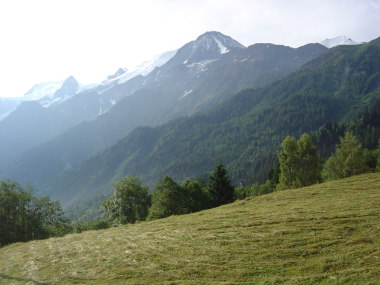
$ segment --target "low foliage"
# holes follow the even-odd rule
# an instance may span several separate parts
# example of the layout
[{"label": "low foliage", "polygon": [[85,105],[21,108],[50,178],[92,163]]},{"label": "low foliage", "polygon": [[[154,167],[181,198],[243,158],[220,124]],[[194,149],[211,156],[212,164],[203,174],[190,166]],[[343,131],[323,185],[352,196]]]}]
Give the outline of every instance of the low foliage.
[{"label": "low foliage", "polygon": [[255,183],[249,186],[240,186],[235,188],[234,195],[235,199],[240,199],[238,200],[244,199],[251,196],[258,196],[270,193],[276,190],[276,185],[272,184],[270,180],[267,180],[265,184],[263,184]]},{"label": "low foliage", "polygon": [[98,221],[78,222],[74,224],[73,228],[73,232],[76,233],[80,233],[85,231],[94,230],[98,230],[110,228],[112,226],[112,222],[108,220],[98,220]]}]

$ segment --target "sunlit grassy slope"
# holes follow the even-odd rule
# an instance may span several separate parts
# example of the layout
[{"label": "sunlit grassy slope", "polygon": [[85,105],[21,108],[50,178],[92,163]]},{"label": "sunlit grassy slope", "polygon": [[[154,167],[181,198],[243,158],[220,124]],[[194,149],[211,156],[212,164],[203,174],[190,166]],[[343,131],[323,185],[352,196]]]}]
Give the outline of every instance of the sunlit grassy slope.
[{"label": "sunlit grassy slope", "polygon": [[184,216],[175,216],[165,219],[98,231],[92,231],[46,240],[14,244],[0,249],[0,284],[232,284],[380,284],[380,174],[370,174],[295,190],[283,191],[249,199],[214,209]]}]

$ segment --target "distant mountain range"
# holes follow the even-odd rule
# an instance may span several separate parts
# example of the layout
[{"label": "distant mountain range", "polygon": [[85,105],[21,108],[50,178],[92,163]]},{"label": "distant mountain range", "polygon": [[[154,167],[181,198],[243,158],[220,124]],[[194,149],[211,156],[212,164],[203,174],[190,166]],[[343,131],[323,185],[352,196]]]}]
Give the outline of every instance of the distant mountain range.
[{"label": "distant mountain range", "polygon": [[[362,112],[367,112],[375,102],[380,103],[380,38],[367,44],[358,46],[342,46],[321,54],[287,77],[259,89],[245,89],[209,112],[175,120],[158,127],[140,127],[111,147],[56,177],[47,188],[47,193],[62,200],[65,206],[77,207],[82,202],[91,200],[98,195],[102,197],[111,192],[112,184],[118,179],[127,175],[139,176],[146,183],[152,186],[166,174],[179,181],[186,178],[200,176],[206,178],[215,161],[220,159],[227,165],[232,181],[236,184],[242,181],[249,184],[255,181],[264,181],[275,162],[276,153],[282,140],[288,135],[298,136],[302,133],[316,130],[328,122],[346,123],[358,118]],[[380,134],[380,125],[370,127],[369,134],[374,133]]]},{"label": "distant mountain range", "polygon": [[[7,116],[19,106],[23,101],[37,101],[44,107],[49,107],[63,102],[69,99],[75,95],[91,89],[96,89],[103,90],[108,88],[112,85],[124,83],[134,77],[141,75],[145,76],[155,68],[164,64],[172,57],[173,57],[176,51],[171,51],[165,52],[139,65],[131,70],[124,68],[119,68],[115,74],[107,76],[105,80],[100,83],[94,83],[86,85],[81,84],[72,76],[71,76],[64,80],[58,81],[49,81],[36,84],[27,92],[22,97],[10,98],[0,98],[0,121]],[[67,86],[71,82],[72,86],[69,90]],[[62,92],[66,93],[64,97]],[[104,107],[102,110],[105,111]]]},{"label": "distant mountain range", "polygon": [[33,148],[52,139],[66,130],[84,121],[89,121],[104,113],[123,97],[129,95],[138,87],[133,79],[128,84],[123,93],[117,92],[110,92],[109,90],[124,82],[127,77],[132,77],[144,75],[148,73],[155,68],[162,65],[174,55],[174,52],[167,52],[148,61],[142,64],[132,71],[126,73],[124,69],[119,69],[115,75],[108,76],[102,83],[87,85],[81,85],[72,75],[63,81],[53,81],[36,84],[22,98],[0,98],[0,113],[3,117],[0,123],[0,135],[3,139],[0,142],[0,168],[6,167],[9,163],[20,155],[25,151]]},{"label": "distant mountain range", "polygon": [[[2,175],[24,183],[30,183],[42,188],[49,180],[62,171],[71,169],[78,163],[111,146],[138,126],[155,126],[176,118],[210,110],[243,89],[261,87],[287,75],[328,49],[318,44],[310,44],[296,49],[268,44],[256,44],[246,48],[233,39],[217,32],[208,32],[180,48],[170,60],[160,67],[155,69],[146,76],[137,76],[125,82],[111,85],[103,85],[79,94],[51,109],[61,115],[66,113],[71,119],[82,113],[82,117],[76,120],[88,120],[71,128],[66,128],[66,132],[43,144],[37,145],[21,156],[21,151],[13,155],[13,162],[4,170]],[[0,147],[0,151],[7,149],[6,155],[10,155],[13,142],[5,140]],[[108,104],[105,109],[110,108],[106,113],[96,109],[99,100]],[[114,80],[123,75],[121,72],[108,80]],[[32,140],[24,138],[30,144]],[[9,148],[3,146],[8,142]],[[81,106],[89,106],[83,110]],[[112,100],[116,101],[114,106]]]},{"label": "distant mountain range", "polygon": [[[103,90],[107,88],[111,85],[121,84],[139,75],[145,76],[147,75],[156,68],[162,66],[176,54],[177,50],[170,51],[165,52],[129,70],[126,68],[119,68],[113,75],[109,75],[103,82],[86,85],[81,85],[79,82],[76,92],[67,95],[70,97],[57,99],[53,94],[61,88],[65,80],[43,82],[35,85],[21,97],[13,98],[0,98],[0,121],[14,111],[21,102],[26,101],[38,101],[44,108],[61,102],[76,94],[80,93],[88,89],[92,89],[103,85]],[[339,36],[334,38],[325,40],[319,43],[329,48],[330,48],[340,45],[351,45],[360,44],[345,36]],[[215,36],[215,40],[208,43],[219,49],[221,53],[225,53],[229,51],[223,44],[227,40],[223,37],[219,39]],[[235,47],[243,47],[241,44],[235,41]],[[67,80],[71,78],[75,80],[71,75]],[[229,41],[234,41],[233,39],[229,38]]]},{"label": "distant mountain range", "polygon": [[97,85],[81,86],[72,76],[61,82],[53,82],[36,85],[26,95],[31,101],[22,102],[17,108],[0,122],[0,178],[10,178],[22,183],[34,184],[40,192],[61,199],[65,207],[76,206],[97,195],[103,196],[110,192],[114,181],[126,175],[138,175],[151,186],[164,175],[169,175],[178,180],[199,175],[207,178],[207,173],[218,158],[226,163],[234,182],[244,181],[250,182],[263,180],[272,166],[278,145],[285,135],[298,135],[302,132],[315,130],[328,121],[344,122],[350,120],[376,100],[379,93],[378,55],[379,45],[378,40],[356,48],[353,41],[343,37],[295,48],[265,43],[245,47],[235,40],[218,32],[207,32],[177,50],[160,55],[131,71],[121,68]]}]

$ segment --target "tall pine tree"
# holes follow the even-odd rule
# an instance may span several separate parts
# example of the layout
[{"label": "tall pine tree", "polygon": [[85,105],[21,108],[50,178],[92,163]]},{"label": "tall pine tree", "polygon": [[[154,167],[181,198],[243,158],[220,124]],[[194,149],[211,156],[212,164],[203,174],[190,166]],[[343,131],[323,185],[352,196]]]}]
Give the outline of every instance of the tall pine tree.
[{"label": "tall pine tree", "polygon": [[231,184],[229,179],[227,175],[227,172],[223,164],[219,161],[216,165],[212,173],[209,177],[209,187],[208,187],[212,202],[212,205],[215,207],[232,202],[234,198],[234,188]]}]

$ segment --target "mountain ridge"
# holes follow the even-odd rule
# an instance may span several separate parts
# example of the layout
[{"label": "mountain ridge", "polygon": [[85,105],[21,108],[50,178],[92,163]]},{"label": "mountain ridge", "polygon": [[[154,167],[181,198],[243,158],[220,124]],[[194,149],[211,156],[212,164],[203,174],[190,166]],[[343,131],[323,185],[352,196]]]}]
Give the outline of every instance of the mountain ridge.
[{"label": "mountain ridge", "polygon": [[[80,200],[83,195],[95,195],[111,191],[113,182],[127,175],[138,176],[150,186],[167,174],[178,181],[200,175],[207,178],[207,173],[219,158],[226,164],[234,184],[243,179],[248,183],[263,181],[273,165],[279,145],[287,135],[298,136],[302,133],[316,130],[327,122],[346,122],[355,117],[373,102],[380,99],[380,48],[380,38],[367,44],[360,46],[338,47],[312,60],[295,72],[280,80],[256,90],[248,89],[241,92],[209,112],[175,120],[155,128],[144,127],[136,129],[129,135],[110,148],[57,177],[50,185],[48,192],[55,197],[61,199],[66,206]],[[368,73],[361,73],[364,68]],[[71,181],[69,185],[64,181]]]},{"label": "mountain ridge", "polygon": [[[41,187],[41,178],[50,179],[57,174],[56,169],[63,170],[73,166],[81,161],[115,143],[135,128],[142,125],[158,125],[180,116],[190,116],[200,111],[206,111],[226,100],[240,90],[249,87],[257,88],[286,75],[298,68],[303,64],[326,50],[322,45],[312,44],[297,49],[281,46],[262,44],[254,45],[247,48],[232,49],[227,53],[221,54],[219,47],[211,36],[211,40],[216,44],[213,48],[213,58],[206,64],[195,63],[183,64],[183,55],[190,56],[193,49],[187,49],[188,53],[179,50],[176,55],[161,67],[155,69],[149,75],[136,77],[123,84],[116,85],[111,89],[95,94],[88,91],[88,95],[95,99],[104,100],[117,96],[124,97],[108,111],[91,122],[82,123],[78,125],[51,141],[26,153],[11,164],[5,175],[22,183],[29,183]],[[33,172],[27,171],[35,164],[38,159],[38,168],[33,167]],[[79,100],[81,96],[77,95],[74,99]],[[43,165],[49,166],[43,170]],[[132,95],[126,97],[127,92]],[[63,104],[70,104],[69,100]]]}]

